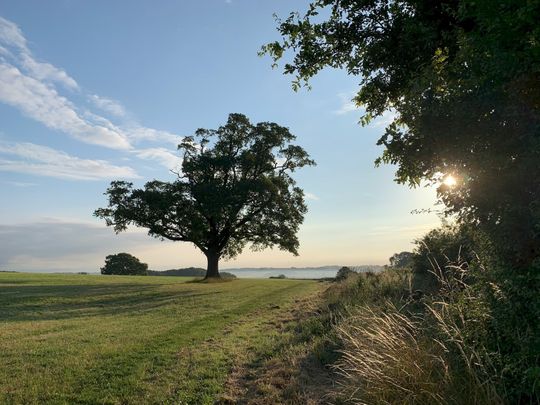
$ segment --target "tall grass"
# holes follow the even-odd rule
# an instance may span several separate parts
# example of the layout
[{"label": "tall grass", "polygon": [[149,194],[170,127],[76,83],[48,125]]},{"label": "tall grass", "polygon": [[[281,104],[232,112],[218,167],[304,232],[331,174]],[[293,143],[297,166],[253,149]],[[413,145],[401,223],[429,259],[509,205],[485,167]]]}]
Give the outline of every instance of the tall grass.
[{"label": "tall grass", "polygon": [[441,388],[447,383],[448,371],[439,345],[422,338],[417,322],[390,306],[389,310],[385,312],[376,311],[369,307],[358,308],[358,312],[336,328],[343,343],[342,357],[335,367],[344,379],[341,386],[341,393],[354,402],[387,404],[404,403],[430,403],[434,404],[445,403]]},{"label": "tall grass", "polygon": [[[354,275],[335,289],[347,305],[342,316],[335,325],[336,334],[339,340],[341,357],[333,366],[341,378],[338,390],[340,396],[353,403],[368,404],[498,404],[503,402],[496,389],[497,378],[487,356],[481,347],[469,345],[465,323],[470,322],[471,314],[465,313],[468,309],[467,300],[475,298],[463,280],[464,266],[454,268],[450,271],[442,271],[438,263],[433,273],[441,276],[438,280],[444,292],[433,297],[423,296],[414,292],[410,272],[404,271],[387,270],[378,274]],[[457,288],[459,295],[454,294]]]}]

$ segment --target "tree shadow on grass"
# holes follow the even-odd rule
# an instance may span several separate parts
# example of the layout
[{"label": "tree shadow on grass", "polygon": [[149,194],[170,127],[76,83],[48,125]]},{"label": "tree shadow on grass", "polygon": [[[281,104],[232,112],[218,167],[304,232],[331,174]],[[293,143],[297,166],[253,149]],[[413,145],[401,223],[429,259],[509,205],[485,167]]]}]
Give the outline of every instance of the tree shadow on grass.
[{"label": "tree shadow on grass", "polygon": [[180,291],[173,291],[165,289],[160,285],[114,283],[105,285],[58,285],[50,286],[22,285],[3,287],[0,291],[0,322],[12,321],[43,320],[57,320],[73,318],[114,315],[138,315],[168,305],[178,303],[187,298],[197,297],[219,293],[217,292],[200,292],[188,289]]}]

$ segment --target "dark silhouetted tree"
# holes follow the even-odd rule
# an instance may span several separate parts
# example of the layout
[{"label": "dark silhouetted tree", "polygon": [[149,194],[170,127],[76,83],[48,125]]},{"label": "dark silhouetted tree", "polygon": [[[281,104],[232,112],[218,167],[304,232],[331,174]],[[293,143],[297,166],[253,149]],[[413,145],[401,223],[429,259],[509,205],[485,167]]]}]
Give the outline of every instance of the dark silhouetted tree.
[{"label": "dark silhouetted tree", "polygon": [[351,275],[356,273],[355,271],[346,266],[342,267],[337,271],[335,279],[337,280],[335,281],[341,281],[346,279]]},{"label": "dark silhouetted tree", "polygon": [[[497,374],[502,377],[501,389],[508,403],[539,403],[538,374],[540,323],[539,311],[540,303],[540,136],[540,0],[314,0],[304,15],[292,14],[277,24],[283,40],[268,44],[263,49],[277,61],[290,49],[293,54],[283,68],[285,73],[295,75],[293,85],[296,89],[325,67],[341,68],[360,79],[360,88],[354,100],[365,109],[364,124],[390,110],[394,116],[378,143],[386,148],[377,162],[397,165],[396,180],[416,187],[422,180],[439,184],[438,194],[445,207],[445,212],[472,230],[485,255],[474,279],[489,305],[488,313],[491,319],[479,351],[496,353],[487,363],[497,365]],[[441,256],[442,275],[447,255],[453,260],[461,247],[460,236],[444,230],[426,235],[438,247],[432,251],[429,245],[416,251],[423,269],[434,263],[434,254]],[[439,182],[446,176],[455,178],[455,182]],[[472,339],[468,342],[475,345],[482,340]],[[472,322],[469,333],[479,326]]]},{"label": "dark silhouetted tree", "polygon": [[412,264],[413,258],[413,254],[412,252],[402,251],[404,252],[396,253],[389,258],[389,262],[391,267],[398,268],[406,268],[411,266]]},{"label": "dark silhouetted tree", "polygon": [[457,180],[455,185],[442,184],[437,190],[448,214],[457,214],[462,221],[481,226],[498,245],[499,252],[516,268],[529,266],[540,254],[540,33],[539,25],[540,1],[440,0],[319,0],[312,3],[304,15],[294,13],[277,24],[283,40],[265,45],[262,51],[270,54],[276,63],[290,49],[294,54],[284,66],[284,72],[296,76],[293,85],[295,90],[325,67],[341,68],[360,77],[360,88],[354,100],[365,109],[364,124],[387,111],[394,111],[394,119],[378,142],[386,149],[378,162],[397,164],[396,181],[416,186],[422,179],[438,183],[445,176],[451,175]]},{"label": "dark silhouetted tree", "polygon": [[186,137],[178,147],[183,153],[182,169],[175,182],[150,181],[141,189],[134,189],[132,184],[122,181],[113,182],[107,191],[109,206],[95,211],[95,215],[106,220],[107,225],[113,226],[116,232],[124,231],[130,224],[147,228],[150,236],[176,241],[191,242],[206,255],[208,264],[206,278],[219,278],[218,264],[221,257],[231,258],[239,254],[248,242],[254,250],[274,246],[297,255],[299,244],[296,234],[307,210],[303,192],[296,184],[290,173],[301,167],[315,164],[301,147],[290,144],[295,138],[287,128],[268,122],[252,125],[246,116],[239,114],[230,114],[227,123],[215,130],[199,129],[194,136]]},{"label": "dark silhouetted tree", "polygon": [[108,275],[147,275],[148,265],[139,261],[139,259],[127,253],[119,253],[112,255],[108,255],[105,260],[105,265],[101,269],[101,274]]}]

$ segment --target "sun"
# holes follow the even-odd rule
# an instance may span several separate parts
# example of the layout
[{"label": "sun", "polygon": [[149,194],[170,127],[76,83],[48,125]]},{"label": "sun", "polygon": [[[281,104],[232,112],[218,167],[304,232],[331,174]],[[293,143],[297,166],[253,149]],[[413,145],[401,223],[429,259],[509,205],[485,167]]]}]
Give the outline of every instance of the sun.
[{"label": "sun", "polygon": [[447,186],[448,187],[454,187],[457,183],[457,181],[455,177],[451,175],[446,175],[443,180],[443,184]]}]

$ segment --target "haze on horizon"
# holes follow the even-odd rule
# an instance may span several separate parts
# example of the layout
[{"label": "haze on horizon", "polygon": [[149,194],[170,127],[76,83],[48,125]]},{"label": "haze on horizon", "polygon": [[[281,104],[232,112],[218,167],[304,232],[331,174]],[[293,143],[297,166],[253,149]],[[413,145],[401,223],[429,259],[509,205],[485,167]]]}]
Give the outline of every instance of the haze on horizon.
[{"label": "haze on horizon", "polygon": [[[246,251],[233,261],[222,261],[221,268],[385,264],[393,253],[412,248],[411,242],[440,222],[435,214],[411,215],[412,210],[434,208],[435,188],[411,189],[393,183],[393,166],[374,168],[373,162],[382,151],[375,144],[387,120],[383,117],[364,129],[357,123],[362,112],[350,101],[358,85],[358,79],[337,71],[326,70],[313,80],[313,91],[292,92],[290,79],[271,67],[271,60],[256,55],[261,45],[277,37],[273,13],[283,17],[289,12],[290,3],[234,0],[181,3],[165,2],[158,9],[147,2],[32,2],[32,8],[13,0],[4,1],[0,10],[0,182],[3,192],[0,213],[0,270],[39,271],[98,271],[106,255],[126,251],[158,270],[192,266],[205,267],[206,258],[189,244],[165,242],[150,238],[142,228],[116,235],[91,213],[106,202],[103,193],[112,179],[125,179],[140,185],[151,179],[172,180],[180,161],[176,146],[183,135],[191,135],[198,128],[214,128],[224,123],[230,112],[244,113],[254,122],[271,121],[287,127],[297,136],[296,143],[307,149],[318,165],[301,171],[295,178],[307,196],[309,209],[300,232],[300,257],[273,250],[258,252]],[[295,6],[304,10],[309,2],[303,0]]]}]

